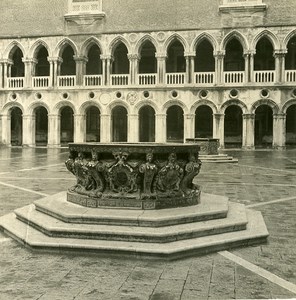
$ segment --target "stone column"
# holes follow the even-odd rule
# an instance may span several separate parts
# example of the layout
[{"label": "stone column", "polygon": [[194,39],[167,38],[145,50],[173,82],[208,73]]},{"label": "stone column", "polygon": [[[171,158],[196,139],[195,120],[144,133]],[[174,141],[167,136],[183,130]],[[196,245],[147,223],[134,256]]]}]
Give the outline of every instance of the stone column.
[{"label": "stone column", "polygon": [[253,114],[243,114],[243,129],[242,144],[242,148],[246,150],[252,150],[256,147],[254,147],[255,143],[254,138],[254,125],[255,115]]},{"label": "stone column", "polygon": [[220,142],[220,148],[223,149],[224,147],[224,114],[217,113],[213,115],[213,138],[218,138]]},{"label": "stone column", "polygon": [[245,52],[243,56],[244,56],[245,64],[244,81],[244,83],[246,83],[250,82],[250,54],[247,50],[247,52]]},{"label": "stone column", "polygon": [[48,87],[50,87],[50,88],[54,86],[54,62],[52,58],[51,57],[47,57],[47,59],[49,63],[50,67],[49,78],[49,83]]},{"label": "stone column", "polygon": [[137,114],[129,114],[128,117],[128,130],[127,141],[132,143],[140,141],[139,140],[139,115]]},{"label": "stone column", "polygon": [[35,115],[23,115],[23,129],[22,133],[23,139],[23,143],[22,141],[23,146],[27,146],[30,147],[35,146],[35,135],[36,129],[35,122],[36,124]]},{"label": "stone column", "polygon": [[2,115],[1,116],[1,125],[2,133],[1,131],[2,143],[5,145],[10,146],[11,144],[11,118],[10,114],[4,114]]},{"label": "stone column", "polygon": [[138,54],[128,54],[128,57],[130,65],[130,69],[129,73],[130,77],[130,84],[133,85],[138,83],[137,77],[138,73],[138,68],[140,57]]},{"label": "stone column", "polygon": [[218,53],[214,54],[215,60],[215,72],[216,82],[217,84],[221,84],[224,83],[223,75],[224,69],[224,62],[225,50],[221,51],[217,51],[217,52]]},{"label": "stone column", "polygon": [[249,54],[249,70],[250,82],[255,82],[254,73],[254,57],[255,53],[254,51],[250,51]]},{"label": "stone column", "polygon": [[84,76],[86,72],[86,64],[88,60],[89,59],[85,56],[74,56],[74,59],[76,63],[76,85],[79,86],[83,86],[84,84]]},{"label": "stone column", "polygon": [[273,148],[278,149],[280,150],[285,149],[286,139],[286,114],[282,113],[280,114],[274,114],[273,117]]},{"label": "stone column", "polygon": [[4,71],[4,64],[0,59],[0,88],[1,90],[4,86],[3,84],[4,82],[4,74],[3,69]]},{"label": "stone column", "polygon": [[86,138],[86,116],[83,114],[74,114],[74,142],[79,143],[85,142]]},{"label": "stone column", "polygon": [[161,84],[165,84],[166,82],[166,61],[167,55],[164,53],[156,53],[155,56],[157,59],[157,65],[158,83]]},{"label": "stone column", "polygon": [[185,84],[193,83],[194,73],[194,61],[195,53],[184,53],[184,54],[186,61],[186,73]]},{"label": "stone column", "polygon": [[60,67],[62,62],[63,62],[62,58],[58,57],[48,57],[48,61],[50,62],[51,61],[53,65],[52,66],[52,71],[53,73],[49,76],[51,76],[52,84],[53,87],[57,87],[58,85],[58,77],[60,74]]},{"label": "stone column", "polygon": [[166,114],[156,114],[155,117],[155,129],[156,127],[155,134],[155,142],[160,143],[165,143],[167,138],[166,135],[167,131],[166,120]]},{"label": "stone column", "polygon": [[184,142],[186,142],[186,139],[189,138],[194,138],[195,136],[195,114],[184,114]]},{"label": "stone column", "polygon": [[106,60],[107,60],[106,56],[101,54],[100,57],[100,58],[102,62],[102,84],[104,87],[107,83],[105,82],[107,82],[106,73]]},{"label": "stone column", "polygon": [[101,123],[100,130],[100,141],[103,143],[110,143],[111,141],[112,132],[111,123],[111,115],[109,114],[101,114],[100,119],[100,125]]},{"label": "stone column", "polygon": [[34,58],[30,59],[26,58],[22,58],[22,61],[25,65],[25,78],[24,87],[28,88],[32,88],[32,78],[34,74],[35,66],[36,65],[38,61],[35,59]]},{"label": "stone column", "polygon": [[4,59],[3,61],[2,59],[3,65],[3,86],[5,89],[9,87],[8,84],[8,78],[11,77],[11,66],[13,65],[13,61],[9,59]]},{"label": "stone column", "polygon": [[59,114],[48,114],[48,148],[52,148],[59,147],[60,145],[60,137],[61,119],[60,121],[61,117]]},{"label": "stone column", "polygon": [[106,72],[105,83],[107,86],[111,85],[111,75],[112,61],[113,59],[111,55],[105,55],[103,56],[106,62]]},{"label": "stone column", "polygon": [[287,50],[276,50],[274,51],[275,63],[275,82],[277,83],[281,83],[283,82],[285,78],[284,73],[284,64],[285,56],[287,52]]}]

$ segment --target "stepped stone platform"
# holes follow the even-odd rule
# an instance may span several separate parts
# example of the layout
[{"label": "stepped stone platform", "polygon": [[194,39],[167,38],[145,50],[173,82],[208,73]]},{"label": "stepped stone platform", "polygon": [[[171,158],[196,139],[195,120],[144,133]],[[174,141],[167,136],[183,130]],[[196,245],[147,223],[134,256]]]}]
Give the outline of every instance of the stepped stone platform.
[{"label": "stepped stone platform", "polygon": [[246,209],[244,205],[230,202],[226,197],[201,193],[201,203],[190,207],[173,208],[157,210],[142,210],[93,208],[85,207],[66,201],[66,191],[37,201],[32,204],[18,209],[11,213],[0,218],[0,228],[8,235],[32,249],[40,251],[51,251],[55,252],[66,251],[89,252],[108,254],[126,254],[138,257],[147,257],[172,259],[192,255],[199,255],[231,248],[251,245],[265,242],[268,234],[264,221],[260,212]]},{"label": "stepped stone platform", "polygon": [[67,251],[90,252],[112,255],[131,255],[135,257],[174,259],[186,256],[206,253],[265,242],[268,235],[261,213],[246,208],[242,204],[230,202],[227,197],[203,193],[194,178],[200,172],[201,162],[198,156],[199,147],[195,144],[108,144],[70,144],[70,156],[66,163],[66,167],[77,178],[77,183],[67,191],[43,198],[0,218],[0,229],[13,238],[34,250],[61,252]]},{"label": "stepped stone platform", "polygon": [[200,162],[211,163],[238,163],[238,159],[228,155],[229,154],[219,154],[215,155],[200,155],[199,158],[202,161]]}]

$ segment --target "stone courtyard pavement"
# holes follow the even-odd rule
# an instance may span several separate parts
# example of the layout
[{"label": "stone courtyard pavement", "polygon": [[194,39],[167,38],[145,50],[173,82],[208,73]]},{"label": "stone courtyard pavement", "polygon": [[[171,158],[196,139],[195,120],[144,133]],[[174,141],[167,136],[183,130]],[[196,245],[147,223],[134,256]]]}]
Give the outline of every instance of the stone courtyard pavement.
[{"label": "stone courtyard pavement", "polygon": [[[65,300],[70,299],[161,299],[180,299],[184,300],[209,299],[296,299],[296,150],[276,151],[261,151],[246,152],[240,151],[226,152],[239,160],[238,164],[204,163],[197,179],[204,192],[228,196],[231,201],[243,203],[247,206],[262,212],[270,234],[267,244],[216,253],[209,255],[192,257],[174,261],[144,260],[121,257],[110,257],[77,253],[65,254],[37,253],[25,248],[0,232],[0,300],[15,299]],[[65,169],[64,162],[68,156],[67,149],[23,148],[0,148],[0,217],[43,197],[65,190],[75,182],[74,177]]]}]

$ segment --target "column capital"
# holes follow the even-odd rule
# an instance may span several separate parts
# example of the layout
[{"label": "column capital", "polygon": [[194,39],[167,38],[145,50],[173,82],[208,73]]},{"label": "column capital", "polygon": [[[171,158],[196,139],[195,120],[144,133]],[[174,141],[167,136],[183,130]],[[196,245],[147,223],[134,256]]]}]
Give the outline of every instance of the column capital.
[{"label": "column capital", "polygon": [[219,59],[224,58],[226,51],[224,50],[219,50],[214,53],[214,57],[221,58]]},{"label": "column capital", "polygon": [[60,57],[47,57],[48,62],[55,62],[62,63],[63,61],[64,60]]},{"label": "column capital", "polygon": [[286,113],[276,113],[272,115],[274,116],[273,117],[277,119],[285,119],[286,117]]},{"label": "column capital", "polygon": [[276,57],[285,57],[285,56],[287,53],[288,52],[287,49],[275,49],[273,53],[273,56]]},{"label": "column capital", "polygon": [[155,55],[156,58],[159,59],[167,59],[167,54],[164,52],[156,52]]},{"label": "column capital", "polygon": [[38,60],[34,58],[24,58],[23,56],[22,61],[22,62],[26,64],[31,64],[29,63],[33,64],[37,64],[38,62]]},{"label": "column capital", "polygon": [[187,58],[194,57],[196,56],[196,53],[194,52],[184,52],[184,56],[185,58],[189,57]]},{"label": "column capital", "polygon": [[13,60],[9,59],[0,59],[0,63],[6,64],[13,65]]},{"label": "column capital", "polygon": [[243,56],[254,56],[256,52],[257,51],[251,50],[246,50],[245,52],[244,50]]},{"label": "column capital", "polygon": [[113,56],[110,54],[100,54],[100,59],[103,60],[113,60]]},{"label": "column capital", "polygon": [[88,57],[84,56],[73,56],[73,59],[77,62],[84,62],[84,63],[88,62]]},{"label": "column capital", "polygon": [[127,54],[128,59],[131,60],[140,60],[141,58],[142,57],[138,54],[132,53],[131,54]]},{"label": "column capital", "polygon": [[255,118],[255,114],[253,113],[245,113],[243,114],[242,115],[243,119],[254,119]]}]

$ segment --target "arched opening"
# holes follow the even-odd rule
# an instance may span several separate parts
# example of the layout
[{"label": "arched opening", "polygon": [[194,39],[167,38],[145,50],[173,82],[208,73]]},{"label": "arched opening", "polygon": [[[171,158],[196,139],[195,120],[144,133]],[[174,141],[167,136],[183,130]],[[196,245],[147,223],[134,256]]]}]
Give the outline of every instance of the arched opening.
[{"label": "arched opening", "polygon": [[260,105],[255,111],[255,147],[264,147],[264,148],[273,146],[272,145],[273,139],[273,112],[271,108],[267,105]]},{"label": "arched opening", "polygon": [[100,111],[97,107],[93,106],[91,106],[87,108],[86,113],[86,142],[99,142],[100,140]]},{"label": "arched opening", "polygon": [[287,45],[287,53],[285,57],[285,69],[288,70],[296,70],[296,35],[289,40],[289,41]]},{"label": "arched opening", "polygon": [[11,58],[13,63],[12,62],[11,69],[11,77],[24,77],[25,75],[25,68],[23,60],[22,62],[23,55],[22,50],[21,52],[20,48],[16,47],[12,52]]},{"label": "arched opening", "polygon": [[232,38],[227,44],[225,50],[224,67],[224,71],[244,71],[245,67],[245,61],[243,57],[243,48],[240,42],[240,41],[235,38]]},{"label": "arched opening", "polygon": [[17,107],[13,107],[10,111],[11,121],[10,125],[11,135],[11,141],[10,141],[12,146],[21,146],[22,144],[22,132],[23,122],[22,113],[21,109]]},{"label": "arched opening", "polygon": [[38,51],[36,58],[37,58],[37,63],[35,67],[35,76],[49,76],[50,74],[50,65],[48,61],[48,53],[47,49],[43,46],[41,46]]},{"label": "arched opening", "polygon": [[70,45],[66,46],[62,54],[62,61],[60,69],[60,75],[75,75],[76,73],[76,64],[74,58],[74,51]]},{"label": "arched opening", "polygon": [[231,105],[226,108],[225,112],[224,125],[224,138],[225,148],[241,148],[242,146],[242,110],[239,106],[235,105]]},{"label": "arched opening", "polygon": [[296,146],[296,104],[294,104],[289,107],[288,108],[286,112],[286,145],[289,146]]},{"label": "arched opening", "polygon": [[60,137],[61,145],[65,145],[69,143],[74,141],[74,120],[73,111],[71,107],[70,107],[67,106],[62,108],[60,113],[61,115],[61,128]]},{"label": "arched opening", "polygon": [[150,106],[146,105],[148,106],[143,106],[139,111],[139,141],[142,142],[155,142],[155,113],[154,109]]},{"label": "arched opening", "polygon": [[155,56],[156,50],[154,45],[149,41],[145,41],[142,46],[141,48],[140,55],[139,68],[139,72],[140,74],[149,73],[157,73],[157,60]]},{"label": "arched opening", "polygon": [[112,74],[129,74],[129,66],[128,51],[126,46],[121,41],[116,47],[113,53],[114,61],[113,59],[112,70]]},{"label": "arched opening", "polygon": [[186,63],[184,55],[184,48],[180,41],[177,40],[172,42],[169,46],[167,51],[166,70],[167,73],[185,72],[186,70]]},{"label": "arched opening", "polygon": [[195,68],[195,72],[214,72],[215,70],[215,59],[213,55],[213,47],[212,45],[209,41],[205,39],[198,44],[196,48],[195,65],[194,63]]},{"label": "arched opening", "polygon": [[101,52],[99,47],[97,46],[99,45],[93,44],[89,49],[87,56],[88,60],[86,64],[86,75],[97,75],[102,74],[102,62],[100,58]]},{"label": "arched opening", "polygon": [[262,37],[258,42],[256,46],[256,53],[254,56],[254,69],[255,71],[266,70],[274,70],[275,68],[275,61],[273,53],[274,51],[273,46],[269,39],[265,37]]},{"label": "arched opening", "polygon": [[195,138],[212,138],[213,136],[213,113],[212,108],[206,105],[201,105],[196,109],[195,114]]},{"label": "arched opening", "polygon": [[112,142],[127,142],[127,111],[125,107],[121,106],[117,106],[112,109]]},{"label": "arched opening", "polygon": [[172,105],[174,106],[169,107],[167,111],[166,121],[167,127],[167,142],[173,142],[182,143],[184,140],[184,116],[183,109],[176,105]]},{"label": "arched opening", "polygon": [[45,107],[37,107],[35,110],[35,140],[36,146],[46,146],[48,142],[48,113]]}]

